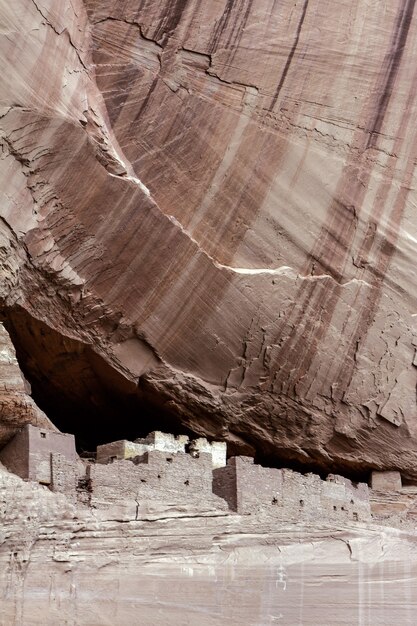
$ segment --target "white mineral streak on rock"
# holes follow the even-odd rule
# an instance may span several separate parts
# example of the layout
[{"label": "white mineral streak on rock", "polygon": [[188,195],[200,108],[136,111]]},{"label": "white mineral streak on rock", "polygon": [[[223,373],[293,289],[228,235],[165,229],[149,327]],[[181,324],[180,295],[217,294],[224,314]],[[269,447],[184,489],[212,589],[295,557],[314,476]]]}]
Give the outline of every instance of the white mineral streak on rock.
[{"label": "white mineral streak on rock", "polygon": [[[128,180],[138,186],[142,192],[146,194],[149,198],[150,197],[150,193],[149,189],[136,177],[134,176],[125,175],[127,176],[118,176],[123,179]],[[124,164],[121,160],[117,159],[123,166]],[[114,174],[109,174],[112,176],[117,176]]]},{"label": "white mineral streak on rock", "polygon": [[115,147],[113,141],[111,145],[112,154],[114,158],[121,166],[125,171],[130,173],[119,175],[114,174],[110,173],[110,175],[120,178],[123,180],[128,180],[138,186],[141,191],[146,194],[146,196],[150,197],[150,193],[149,189],[145,186],[141,180],[132,174],[132,166],[126,163],[125,159],[120,156],[120,148],[116,143]]},{"label": "white mineral streak on rock", "polygon": [[219,265],[224,268],[239,274],[250,275],[266,274],[279,275],[287,275],[291,277],[296,277],[297,275],[294,270],[294,269],[288,266],[282,266],[278,268],[270,269],[272,268],[241,268],[228,266],[220,264]]},{"label": "white mineral streak on rock", "polygon": [[[318,274],[303,276],[297,273],[294,268],[285,265],[275,268],[244,268],[231,266],[220,263],[207,254],[214,266],[220,269],[247,276],[267,275],[282,276],[295,280],[295,279],[312,280],[310,281],[325,279],[334,280],[334,277],[329,274]],[[170,221],[174,224],[199,248],[199,244],[192,236],[180,223],[174,216],[170,215],[168,216]],[[368,285],[364,280],[354,278],[340,285],[344,286],[354,283]]]}]

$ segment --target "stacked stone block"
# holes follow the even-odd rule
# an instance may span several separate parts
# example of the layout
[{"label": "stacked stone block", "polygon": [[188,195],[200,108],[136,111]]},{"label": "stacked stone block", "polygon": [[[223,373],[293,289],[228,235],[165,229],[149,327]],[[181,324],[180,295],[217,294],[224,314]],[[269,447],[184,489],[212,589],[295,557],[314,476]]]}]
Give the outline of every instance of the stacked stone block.
[{"label": "stacked stone block", "polygon": [[70,464],[76,465],[77,456],[75,446],[75,440],[73,435],[38,428],[29,424],[24,427],[0,452],[0,460],[8,469],[26,480],[32,480],[50,486],[52,482],[51,454],[56,453],[67,459]]},{"label": "stacked stone block", "polygon": [[[174,503],[206,502],[210,500],[214,500],[212,492],[212,459],[210,453],[201,453],[197,459],[186,453],[170,453],[154,450],[132,460],[116,460],[109,464],[90,464],[87,469],[87,478],[89,482],[91,497],[90,503],[94,506],[100,506],[108,502],[113,503],[128,499],[140,502],[147,501],[160,501]],[[219,509],[223,503],[218,502]]]},{"label": "stacked stone block", "polygon": [[97,447],[97,463],[106,463],[116,460],[129,459],[153,451],[167,452],[173,454],[190,452],[192,456],[197,458],[200,453],[207,453],[211,455],[213,468],[221,467],[226,465],[226,454],[227,450],[226,443],[222,442],[210,442],[205,438],[200,438],[190,441],[188,437],[184,435],[176,436],[158,431],[154,431],[144,438],[139,438],[132,442],[125,440],[116,441],[111,443],[102,445]]},{"label": "stacked stone block", "polygon": [[356,486],[343,477],[331,475],[324,482],[318,475],[312,474],[303,475],[287,469],[266,468],[253,464],[253,459],[246,457],[230,458],[227,467],[214,470],[213,490],[216,495],[224,498],[232,509],[241,514],[251,514],[256,513],[275,517],[283,521],[295,521],[299,520],[312,521],[319,519],[337,521],[369,521],[371,517],[367,484],[361,484]]},{"label": "stacked stone block", "polygon": [[226,466],[227,446],[225,442],[210,442],[205,438],[199,438],[190,442],[189,447],[189,451],[192,455],[197,456],[201,453],[209,453],[212,458],[212,465],[214,469]]},{"label": "stacked stone block", "polygon": [[76,499],[76,492],[78,481],[78,477],[77,464],[73,461],[69,459],[64,455],[59,453],[51,453],[51,490],[55,492],[64,494],[75,503]]},{"label": "stacked stone block", "polygon": [[[73,436],[26,426],[1,452],[0,459],[8,468],[23,477],[49,486],[53,491],[65,494],[74,501],[98,508],[128,503],[137,505],[155,502],[163,502],[170,505],[190,505],[204,508],[208,506],[222,510],[231,510],[244,515],[271,516],[281,521],[296,521],[315,522],[319,519],[332,522],[367,521],[371,519],[368,488],[365,484],[355,485],[344,477],[330,474],[325,482],[316,474],[302,474],[286,469],[267,468],[256,464],[251,457],[233,457],[225,463],[225,444],[210,443],[202,437],[190,443],[187,437],[178,437],[158,432],[152,433],[146,438],[131,442],[122,440],[98,447],[97,463],[83,464],[76,454]],[[398,486],[398,476],[373,476],[373,483],[391,487]]]}]

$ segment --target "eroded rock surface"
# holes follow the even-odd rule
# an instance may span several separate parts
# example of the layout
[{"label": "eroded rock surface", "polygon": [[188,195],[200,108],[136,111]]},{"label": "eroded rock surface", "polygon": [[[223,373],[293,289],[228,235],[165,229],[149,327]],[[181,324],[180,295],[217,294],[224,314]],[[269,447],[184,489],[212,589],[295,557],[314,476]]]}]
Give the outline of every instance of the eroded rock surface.
[{"label": "eroded rock surface", "polygon": [[43,412],[39,409],[30,396],[30,386],[24,378],[19,368],[14,349],[9,336],[2,323],[0,323],[0,434],[0,448],[24,425],[30,423],[40,427],[54,429],[54,427]]},{"label": "eroded rock surface", "polygon": [[[48,380],[50,397],[63,406],[75,397],[78,405],[104,412],[103,389],[109,390],[114,403],[136,415],[138,429],[150,406],[196,432],[224,439],[241,451],[255,448],[263,455],[338,470],[400,469],[405,476],[416,476],[417,425],[415,346],[416,280],[414,269],[417,238],[415,175],[417,117],[415,67],[417,25],[413,0],[392,3],[381,11],[369,2],[235,0],[169,2],[98,0],[20,0],[0,1],[1,47],[3,74],[0,98],[2,217],[0,226],[2,271],[1,298],[3,311],[26,373],[40,397]],[[105,420],[117,420],[117,411],[112,409]],[[81,383],[80,370],[93,385]]]}]

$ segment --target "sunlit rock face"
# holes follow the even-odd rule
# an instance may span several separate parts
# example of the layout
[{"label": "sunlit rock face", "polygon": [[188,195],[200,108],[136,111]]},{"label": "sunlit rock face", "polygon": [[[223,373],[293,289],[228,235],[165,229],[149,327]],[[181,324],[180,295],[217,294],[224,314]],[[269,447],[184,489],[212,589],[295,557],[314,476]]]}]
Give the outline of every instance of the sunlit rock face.
[{"label": "sunlit rock face", "polygon": [[[416,65],[417,25],[413,0],[392,3],[377,11],[371,2],[241,0],[185,1],[47,0],[0,0],[2,68],[0,107],[2,209],[1,213],[2,309],[25,370],[38,394],[46,393],[41,355],[49,351],[48,385],[62,405],[75,394],[80,404],[100,406],[100,395],[74,375],[80,354],[89,349],[87,376],[101,378],[124,403],[127,396],[139,428],[145,400],[191,430],[225,439],[239,449],[256,448],[261,454],[320,467],[364,471],[373,468],[397,468],[410,477],[416,474],[417,424],[415,351],[416,276],[414,270],[417,241],[415,166],[417,151]],[[49,332],[61,340],[48,343]]]}]

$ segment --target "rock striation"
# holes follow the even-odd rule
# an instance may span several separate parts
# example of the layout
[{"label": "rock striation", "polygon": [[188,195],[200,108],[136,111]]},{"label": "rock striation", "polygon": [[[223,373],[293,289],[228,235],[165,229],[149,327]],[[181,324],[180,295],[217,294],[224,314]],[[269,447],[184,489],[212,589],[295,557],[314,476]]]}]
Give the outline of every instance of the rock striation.
[{"label": "rock striation", "polygon": [[[16,460],[9,441],[41,430],[47,441],[64,441],[53,455],[38,440],[32,453],[43,471],[29,476],[45,484],[22,481],[0,464],[0,626],[157,624],[316,625],[415,624],[417,481],[416,175],[417,83],[416,77],[417,19],[414,0],[383,3],[318,0],[159,0],[0,0],[0,189],[0,444],[6,464]],[[153,442],[140,438],[158,428],[194,438],[193,458],[171,461],[178,473],[161,475],[159,464],[172,465]],[[227,442],[230,455],[246,455],[284,467],[334,474],[329,480],[253,464],[239,456],[214,470],[216,495],[211,492],[212,450],[202,436]],[[108,466],[79,461],[54,427],[76,434],[79,451],[119,439],[116,463]],[[140,437],[137,446],[153,446],[145,464],[126,460],[126,440]],[[274,502],[277,483],[294,504],[289,512]],[[336,473],[365,482],[372,471],[372,489],[357,487]],[[154,503],[152,493],[162,479],[166,500]],[[119,490],[134,475],[136,482],[124,499]],[[199,491],[191,500],[186,494],[194,479]],[[375,521],[410,530],[377,526]],[[256,491],[244,490],[254,480]]]},{"label": "rock striation", "polygon": [[414,79],[417,32],[413,0],[402,0],[378,12],[368,2],[242,0],[137,2],[108,0],[17,0],[13,3],[0,1],[0,51],[4,73],[0,95],[1,267],[0,306],[23,368],[42,407],[69,422],[81,407],[101,424],[117,423],[117,406],[141,424],[152,411],[193,432],[227,441],[235,450],[337,471],[400,470],[404,476],[415,479],[417,450],[415,253],[417,238],[415,215],[416,83]]}]

